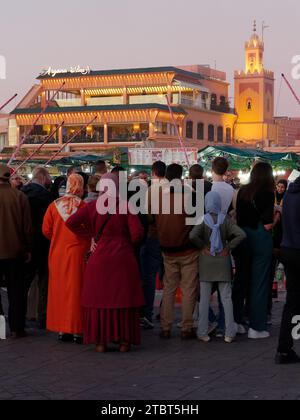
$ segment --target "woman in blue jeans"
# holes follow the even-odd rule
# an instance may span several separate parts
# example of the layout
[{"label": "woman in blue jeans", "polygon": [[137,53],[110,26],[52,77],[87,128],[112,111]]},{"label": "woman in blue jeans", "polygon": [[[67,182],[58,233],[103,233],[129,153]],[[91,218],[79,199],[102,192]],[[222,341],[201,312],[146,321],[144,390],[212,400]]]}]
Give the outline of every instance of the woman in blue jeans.
[{"label": "woman in blue jeans", "polygon": [[270,335],[267,329],[268,301],[269,291],[269,281],[272,258],[273,245],[272,232],[274,220],[274,208],[275,196],[274,198],[275,185],[272,167],[268,163],[258,162],[254,167],[251,173],[250,183],[240,189],[237,200],[237,220],[238,226],[242,228],[247,235],[247,245],[245,248],[248,254],[250,275],[249,296],[249,309],[250,327],[248,335],[249,339],[261,339],[268,338]]}]

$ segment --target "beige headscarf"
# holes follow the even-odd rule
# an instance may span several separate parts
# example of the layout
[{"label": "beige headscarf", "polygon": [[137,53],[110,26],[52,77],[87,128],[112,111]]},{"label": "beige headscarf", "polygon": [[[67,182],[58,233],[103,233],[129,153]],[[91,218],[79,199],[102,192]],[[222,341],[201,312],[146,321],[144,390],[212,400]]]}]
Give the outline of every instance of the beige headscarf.
[{"label": "beige headscarf", "polygon": [[81,197],[83,196],[84,192],[84,181],[82,177],[78,174],[72,174],[68,179],[67,183],[66,194],[65,196],[59,199],[55,202],[56,207],[60,215],[66,223],[69,217],[73,215],[77,212],[80,205],[82,201]]}]

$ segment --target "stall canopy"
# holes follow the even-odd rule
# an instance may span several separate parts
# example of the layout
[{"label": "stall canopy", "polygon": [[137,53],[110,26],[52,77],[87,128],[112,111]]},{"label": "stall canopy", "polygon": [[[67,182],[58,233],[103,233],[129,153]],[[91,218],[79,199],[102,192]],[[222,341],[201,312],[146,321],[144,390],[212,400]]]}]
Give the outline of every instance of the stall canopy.
[{"label": "stall canopy", "polygon": [[209,146],[199,151],[198,156],[199,163],[201,164],[206,168],[210,168],[213,160],[217,157],[224,157],[228,159],[232,170],[237,170],[250,169],[254,161],[263,161],[268,162],[276,169],[300,169],[300,156],[295,153],[274,153],[268,152],[258,149],[243,149],[227,146]]},{"label": "stall canopy", "polygon": [[91,164],[91,165],[95,163],[99,160],[109,161],[113,164],[126,165],[128,164],[128,149],[124,148],[112,151],[108,151],[102,154],[83,154],[73,155],[52,161],[52,165],[59,166],[66,166]]},{"label": "stall canopy", "polygon": [[[103,153],[96,154],[92,154],[84,153],[71,155],[67,157],[58,158],[51,162],[51,166],[63,167],[72,166],[79,166],[83,165],[88,164],[92,165],[99,160],[109,161],[113,164],[128,166],[128,148],[119,148],[121,149],[109,150]],[[32,159],[27,162],[28,165],[42,165],[46,163],[49,158],[45,159]],[[16,165],[21,163],[23,159],[18,158],[14,162]],[[0,161],[4,163],[8,163],[9,158]]]}]

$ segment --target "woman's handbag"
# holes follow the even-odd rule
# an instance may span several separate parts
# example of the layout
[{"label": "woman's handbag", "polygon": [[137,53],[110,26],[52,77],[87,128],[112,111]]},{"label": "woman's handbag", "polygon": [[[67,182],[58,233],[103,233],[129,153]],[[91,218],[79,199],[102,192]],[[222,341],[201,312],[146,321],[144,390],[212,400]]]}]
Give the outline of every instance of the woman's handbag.
[{"label": "woman's handbag", "polygon": [[[111,214],[108,214],[108,217],[101,227],[97,235],[94,239],[94,245],[96,248],[96,246],[100,240],[103,234],[106,227],[112,216]],[[94,250],[91,250],[87,252],[85,256],[85,262],[87,263],[89,259],[94,252]]]}]

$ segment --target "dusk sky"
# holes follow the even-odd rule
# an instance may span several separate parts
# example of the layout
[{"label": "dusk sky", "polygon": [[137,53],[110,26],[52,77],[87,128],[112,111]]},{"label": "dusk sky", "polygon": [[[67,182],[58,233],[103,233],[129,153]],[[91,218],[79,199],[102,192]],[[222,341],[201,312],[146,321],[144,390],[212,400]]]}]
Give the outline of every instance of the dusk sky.
[{"label": "dusk sky", "polygon": [[[300,54],[299,30],[300,4],[299,0],[250,0],[215,0],[211,1],[197,0],[54,0],[47,2],[37,0],[1,2],[0,17],[0,55],[5,57],[7,64],[7,80],[0,80],[0,104],[15,93],[19,94],[18,101],[35,82],[35,78],[43,68],[49,67],[62,68],[78,65],[83,66],[89,65],[93,70],[154,66],[200,64],[209,64],[214,67],[216,60],[218,69],[226,71],[228,82],[233,83],[233,71],[244,68],[244,43],[252,33],[253,20],[257,18],[259,34],[261,33],[261,24],[264,19],[270,27],[265,33],[265,68],[275,71],[277,81],[276,86],[278,92],[281,72],[286,73],[300,97],[300,80],[291,80],[292,57]],[[300,108],[284,84],[278,111],[279,115],[300,116]],[[231,96],[233,96],[233,86],[231,86]]]}]

